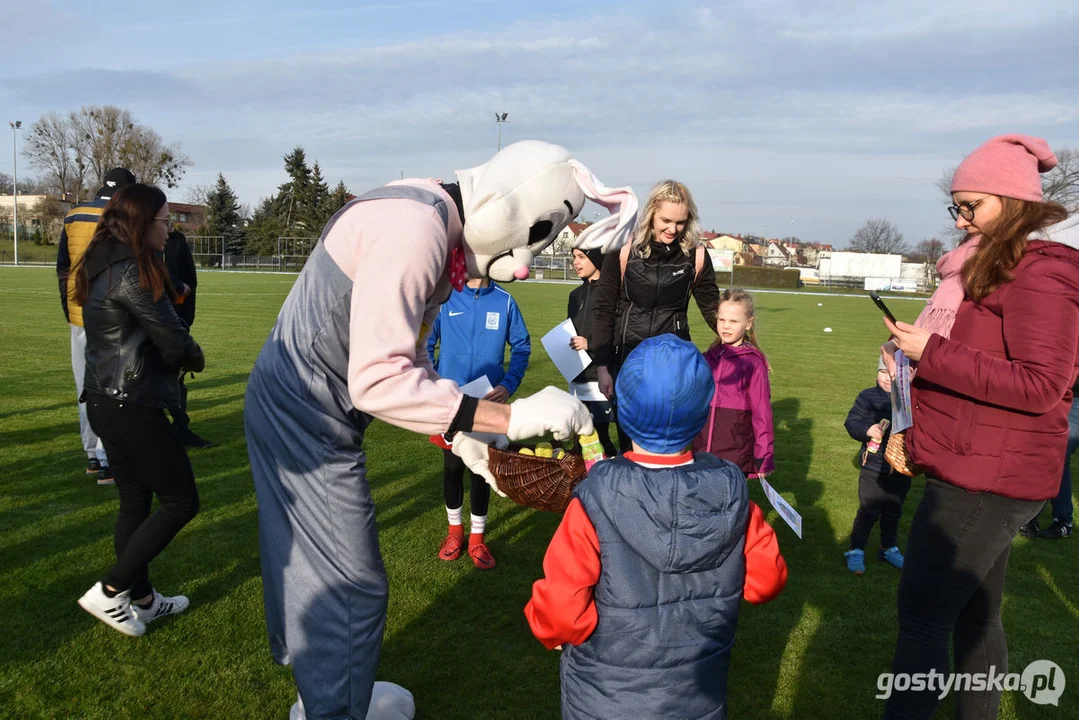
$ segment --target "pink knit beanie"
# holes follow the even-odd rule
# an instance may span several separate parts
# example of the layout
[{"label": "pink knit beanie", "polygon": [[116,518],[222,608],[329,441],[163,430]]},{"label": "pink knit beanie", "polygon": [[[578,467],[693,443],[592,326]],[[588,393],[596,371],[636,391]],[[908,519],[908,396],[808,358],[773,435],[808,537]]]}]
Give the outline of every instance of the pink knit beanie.
[{"label": "pink knit beanie", "polygon": [[1040,174],[1047,172],[1057,165],[1058,159],[1045,141],[1039,138],[1017,134],[1010,134],[995,137],[986,142],[969,154],[957,168],[952,178],[951,192],[979,192],[1034,202],[1044,202]]}]

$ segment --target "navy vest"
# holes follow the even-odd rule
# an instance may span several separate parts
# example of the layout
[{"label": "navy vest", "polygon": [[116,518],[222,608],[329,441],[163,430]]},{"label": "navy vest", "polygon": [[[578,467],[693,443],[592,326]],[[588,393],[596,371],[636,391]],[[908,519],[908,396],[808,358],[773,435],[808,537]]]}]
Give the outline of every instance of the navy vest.
[{"label": "navy vest", "polygon": [[735,464],[701,453],[687,466],[649,470],[621,457],[597,464],[575,491],[596,530],[600,546],[602,573],[594,594],[599,622],[593,634],[582,645],[564,648],[561,669],[563,718],[725,718],[727,675],[745,577],[744,545],[749,513],[749,492],[744,476]]}]

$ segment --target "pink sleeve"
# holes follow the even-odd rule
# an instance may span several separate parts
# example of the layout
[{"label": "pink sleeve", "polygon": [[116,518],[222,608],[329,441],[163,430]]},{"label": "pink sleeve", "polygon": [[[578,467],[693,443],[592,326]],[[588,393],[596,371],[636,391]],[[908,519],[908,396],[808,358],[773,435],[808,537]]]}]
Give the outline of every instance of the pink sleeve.
[{"label": "pink sleeve", "polygon": [[755,364],[749,385],[750,403],[754,436],[754,453],[755,463],[759,472],[770,475],[774,470],[774,437],[773,418],[770,397],[770,384],[768,378],[766,361],[762,358]]},{"label": "pink sleeve", "polygon": [[[437,379],[429,367],[424,344],[438,306],[430,302],[445,268],[448,240],[441,218],[433,208],[407,200],[374,201],[349,224],[344,216],[330,234],[349,233],[350,262],[353,278],[350,313],[348,388],[354,407],[390,424],[429,435],[447,431],[464,397],[455,382]],[[327,237],[328,248],[333,239]]]}]

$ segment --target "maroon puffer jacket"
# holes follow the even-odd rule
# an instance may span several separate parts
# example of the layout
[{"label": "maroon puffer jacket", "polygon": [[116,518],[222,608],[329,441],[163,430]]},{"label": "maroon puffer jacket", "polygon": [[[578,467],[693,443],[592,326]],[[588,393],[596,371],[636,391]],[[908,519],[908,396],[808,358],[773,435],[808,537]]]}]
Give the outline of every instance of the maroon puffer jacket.
[{"label": "maroon puffer jacket", "polygon": [[1079,354],[1079,251],[1058,243],[1032,240],[1013,273],[1014,280],[1001,286],[980,303],[963,300],[948,340],[934,333],[924,350],[912,388],[914,425],[907,434],[908,449],[914,462],[932,476],[971,491],[987,491],[1015,499],[1040,500],[1054,497],[1059,489],[1068,434],[1068,419]]}]

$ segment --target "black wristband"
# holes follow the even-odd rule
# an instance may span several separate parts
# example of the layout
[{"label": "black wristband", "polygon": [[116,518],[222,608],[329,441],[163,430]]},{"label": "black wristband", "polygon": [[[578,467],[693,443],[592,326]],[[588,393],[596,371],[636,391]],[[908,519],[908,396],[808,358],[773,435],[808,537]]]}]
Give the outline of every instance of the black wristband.
[{"label": "black wristband", "polygon": [[456,432],[466,432],[471,431],[473,427],[478,406],[479,399],[473,397],[465,396],[449,428],[445,434],[447,438],[452,438]]}]

